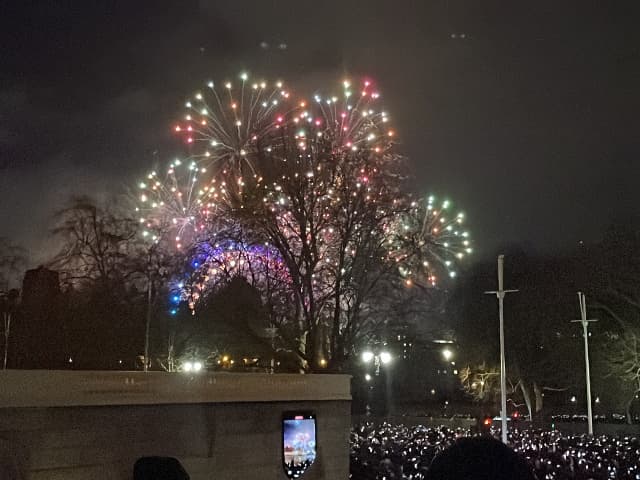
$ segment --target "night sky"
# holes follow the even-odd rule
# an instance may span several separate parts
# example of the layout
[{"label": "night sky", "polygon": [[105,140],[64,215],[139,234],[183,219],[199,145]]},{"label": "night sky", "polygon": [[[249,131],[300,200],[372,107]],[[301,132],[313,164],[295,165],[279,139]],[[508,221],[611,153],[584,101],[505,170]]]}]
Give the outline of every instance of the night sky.
[{"label": "night sky", "polygon": [[170,128],[182,112],[184,100],[208,80],[234,79],[242,71],[272,80],[283,78],[296,92],[308,88],[339,89],[341,80],[366,75],[377,83],[416,175],[416,190],[445,195],[466,212],[480,257],[494,253],[500,245],[516,243],[538,252],[555,251],[600,238],[603,229],[612,222],[637,221],[640,210],[640,133],[640,19],[638,2],[588,1],[358,1],[257,0],[253,1],[30,1],[6,0],[0,6],[0,234],[26,245],[38,256],[53,248],[47,237],[52,212],[61,207],[71,193],[94,193],[104,198],[122,193],[156,165],[166,165],[182,147]]}]

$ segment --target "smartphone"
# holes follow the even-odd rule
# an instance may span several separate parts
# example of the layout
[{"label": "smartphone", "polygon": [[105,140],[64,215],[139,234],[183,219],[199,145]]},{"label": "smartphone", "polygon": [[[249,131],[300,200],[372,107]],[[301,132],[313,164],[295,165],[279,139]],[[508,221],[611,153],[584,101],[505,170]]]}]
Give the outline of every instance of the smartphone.
[{"label": "smartphone", "polygon": [[312,465],[316,458],[316,437],[317,431],[315,414],[311,412],[288,412],[283,415],[282,427],[283,449],[283,464],[285,472],[288,478],[293,479],[300,478],[308,468]]}]

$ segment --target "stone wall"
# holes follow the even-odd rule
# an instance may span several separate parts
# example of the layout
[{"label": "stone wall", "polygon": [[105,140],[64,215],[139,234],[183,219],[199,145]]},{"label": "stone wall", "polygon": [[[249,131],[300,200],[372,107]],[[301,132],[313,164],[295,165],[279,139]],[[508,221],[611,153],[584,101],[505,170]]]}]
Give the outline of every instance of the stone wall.
[{"label": "stone wall", "polygon": [[55,479],[130,480],[135,459],[149,455],[172,456],[179,459],[193,479],[286,479],[282,465],[282,413],[289,411],[313,411],[317,417],[317,460],[303,477],[310,480],[331,479],[347,479],[350,417],[349,376],[327,375],[206,374],[189,376],[178,374],[131,372],[79,372],[9,371],[0,373],[0,477],[34,480]]}]

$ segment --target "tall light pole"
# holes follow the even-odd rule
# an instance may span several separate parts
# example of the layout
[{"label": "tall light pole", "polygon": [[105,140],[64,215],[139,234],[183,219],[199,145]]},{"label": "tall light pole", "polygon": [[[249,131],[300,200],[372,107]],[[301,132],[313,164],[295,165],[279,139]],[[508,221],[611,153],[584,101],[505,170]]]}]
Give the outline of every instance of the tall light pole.
[{"label": "tall light pole", "polygon": [[582,324],[583,328],[584,343],[585,365],[586,386],[587,400],[587,409],[588,431],[588,435],[593,435],[593,426],[592,405],[591,396],[590,373],[589,351],[588,342],[588,323],[598,321],[595,319],[586,319],[586,297],[582,292],[578,292],[579,304],[580,304],[581,318],[580,320],[572,320],[572,323],[579,322]]},{"label": "tall light pole", "polygon": [[147,276],[147,304],[145,328],[144,357],[144,363],[143,368],[144,372],[148,372],[149,362],[149,347],[150,327],[152,314],[153,300],[153,283],[152,279],[151,266],[153,251],[155,245],[150,247],[148,253]]},{"label": "tall light pole", "polygon": [[2,313],[4,328],[4,354],[2,370],[7,369],[9,341],[12,317],[16,310],[20,295],[19,291],[16,289],[12,289],[5,292],[0,292],[0,308],[2,309]]},{"label": "tall light pole", "polygon": [[265,328],[266,332],[270,339],[271,343],[272,352],[271,353],[270,368],[270,372],[272,375],[275,371],[275,338],[277,334],[277,327],[273,326]]},{"label": "tall light pole", "polygon": [[[147,303],[145,329],[144,354],[144,364],[143,369],[146,373],[151,365],[149,357],[150,343],[150,326],[152,319],[152,313],[154,302],[154,282],[152,269],[153,257],[157,250],[161,238],[154,237],[154,243],[149,248],[147,252]],[[159,262],[156,268],[156,276],[160,273],[161,268]]]},{"label": "tall light pole", "polygon": [[[387,351],[378,351],[375,353],[371,350],[365,350],[361,355],[362,361],[366,364],[373,364],[375,368],[374,373],[376,380],[376,384],[379,384],[377,378],[380,374],[381,365],[389,365],[392,361],[392,355]],[[386,409],[391,410],[391,400],[390,393],[389,376],[385,373],[385,391]],[[367,386],[367,404],[366,408],[367,412],[371,412],[371,391],[374,386]],[[368,383],[373,379],[368,373],[365,375],[365,379]]]},{"label": "tall light pole", "polygon": [[504,255],[498,255],[498,290],[485,292],[487,294],[494,294],[497,296],[499,305],[499,325],[500,347],[500,373],[501,395],[501,435],[503,443],[508,443],[507,434],[508,430],[507,419],[506,396],[506,366],[505,357],[504,334],[504,325],[503,304],[506,293],[516,292],[519,290],[504,290],[503,273],[504,259]]}]

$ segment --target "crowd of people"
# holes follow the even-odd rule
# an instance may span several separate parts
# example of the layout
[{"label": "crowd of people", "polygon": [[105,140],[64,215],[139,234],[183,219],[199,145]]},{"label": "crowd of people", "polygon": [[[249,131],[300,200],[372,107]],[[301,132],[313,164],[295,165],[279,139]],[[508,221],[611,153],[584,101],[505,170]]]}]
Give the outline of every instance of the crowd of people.
[{"label": "crowd of people", "polygon": [[289,479],[296,479],[301,477],[305,472],[313,463],[313,459],[307,459],[300,462],[296,462],[293,460],[284,463],[285,469],[285,473]]},{"label": "crowd of people", "polygon": [[[640,480],[640,439],[633,437],[564,435],[556,431],[538,431],[512,430],[509,435],[509,445],[526,460],[538,480],[556,479],[595,480],[607,479]],[[384,423],[379,425],[364,424],[351,431],[351,480],[415,480],[428,479],[428,471],[434,457],[460,439],[474,435],[470,430],[441,427],[436,428],[421,426],[413,427]]]}]

